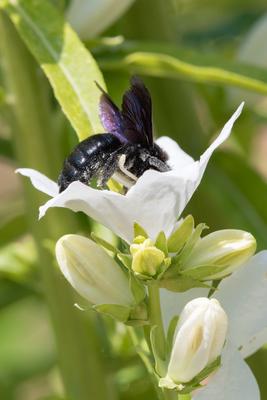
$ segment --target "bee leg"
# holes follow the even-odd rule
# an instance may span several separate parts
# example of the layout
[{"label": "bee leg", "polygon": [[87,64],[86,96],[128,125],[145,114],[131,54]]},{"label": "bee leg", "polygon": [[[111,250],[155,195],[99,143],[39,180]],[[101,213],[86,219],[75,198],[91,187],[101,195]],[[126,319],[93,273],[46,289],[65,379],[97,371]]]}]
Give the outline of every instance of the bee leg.
[{"label": "bee leg", "polygon": [[114,154],[112,154],[102,167],[99,173],[98,172],[97,186],[101,188],[104,188],[109,180],[115,172],[117,167],[117,160],[118,156],[115,152]]},{"label": "bee leg", "polygon": [[126,156],[125,154],[122,154],[119,158],[118,166],[122,173],[129,177],[131,180],[136,181],[137,181],[138,178],[128,170],[125,168]]},{"label": "bee leg", "polygon": [[147,161],[149,168],[156,169],[158,171],[162,172],[166,172],[170,170],[169,166],[164,162],[157,158],[153,156],[150,156],[147,160]]}]

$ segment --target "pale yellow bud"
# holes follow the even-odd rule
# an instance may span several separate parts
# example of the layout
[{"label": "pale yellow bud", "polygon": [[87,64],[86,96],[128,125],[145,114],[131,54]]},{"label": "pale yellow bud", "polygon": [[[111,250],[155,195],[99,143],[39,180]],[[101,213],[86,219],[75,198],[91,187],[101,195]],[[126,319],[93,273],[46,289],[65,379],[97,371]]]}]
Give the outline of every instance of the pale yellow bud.
[{"label": "pale yellow bud", "polygon": [[144,241],[139,244],[135,243],[130,246],[130,250],[133,257],[132,266],[132,270],[137,273],[144,275],[152,276],[156,275],[163,262],[165,258],[165,254],[162,251],[155,247],[153,242],[149,239],[145,239]]}]

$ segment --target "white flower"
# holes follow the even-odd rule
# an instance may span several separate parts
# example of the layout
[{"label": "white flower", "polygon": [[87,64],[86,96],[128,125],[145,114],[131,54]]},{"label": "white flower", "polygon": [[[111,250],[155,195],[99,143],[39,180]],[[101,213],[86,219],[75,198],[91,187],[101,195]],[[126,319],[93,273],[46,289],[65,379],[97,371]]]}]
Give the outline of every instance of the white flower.
[{"label": "white flower", "polygon": [[[220,302],[228,317],[229,323],[228,334],[226,340],[226,344],[222,354],[222,365],[214,375],[210,377],[208,384],[202,389],[196,392],[192,400],[260,400],[259,388],[251,371],[243,359],[249,356],[267,342],[267,314],[266,310],[267,298],[267,251],[263,251],[252,257],[241,269],[233,273],[230,277],[223,280],[214,296]],[[166,327],[172,316],[180,313],[186,303],[194,298],[202,296],[207,296],[208,291],[205,289],[193,289],[183,294],[176,295],[170,292],[162,290],[161,297]]]},{"label": "white flower", "polygon": [[125,195],[106,190],[96,190],[78,181],[71,183],[66,190],[59,194],[57,184],[37,171],[30,169],[22,169],[16,170],[21,174],[29,177],[36,188],[52,197],[47,203],[40,208],[40,217],[42,217],[50,207],[66,207],[76,211],[82,211],[88,215],[112,230],[116,234],[130,243],[133,241],[133,226],[135,221],[144,228],[153,241],[161,230],[168,236],[172,233],[176,222],[198,186],[201,180],[209,160],[214,150],[228,138],[234,123],[242,111],[243,105],[242,103],[226,124],[218,137],[202,155],[199,161],[195,161],[179,147],[177,143],[167,137],[162,137],[156,142],[169,154],[169,163],[173,170],[163,173],[152,170],[146,171],[130,189]]},{"label": "white flower", "polygon": [[206,367],[220,356],[225,341],[227,328],[227,315],[216,299],[202,298],[192,299],[184,308],[180,316],[175,335],[170,360],[168,365],[167,376],[176,384],[189,382]]},{"label": "white flower", "polygon": [[91,240],[85,237],[71,234],[61,237],[56,244],[56,257],[61,271],[65,277],[77,292],[86,299],[95,305],[104,304],[113,304],[126,306],[130,306],[134,303],[134,299],[129,287],[128,279],[116,262],[99,246]]},{"label": "white flower", "polygon": [[130,6],[134,0],[71,0],[67,13],[67,17],[70,23],[80,36],[83,39],[88,39],[97,35],[107,28],[119,18]]}]

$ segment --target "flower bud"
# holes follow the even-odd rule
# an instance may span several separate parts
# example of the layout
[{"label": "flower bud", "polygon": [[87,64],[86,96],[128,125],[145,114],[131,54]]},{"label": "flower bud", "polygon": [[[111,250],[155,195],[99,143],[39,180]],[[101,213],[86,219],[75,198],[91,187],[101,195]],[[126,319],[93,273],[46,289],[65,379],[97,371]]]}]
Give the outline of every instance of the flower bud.
[{"label": "flower bud", "polygon": [[239,266],[245,262],[255,253],[256,247],[256,240],[250,233],[240,230],[230,230],[221,230],[212,233],[199,240],[183,264],[183,270],[187,270],[201,266],[217,266],[223,268],[218,272],[212,272],[204,278],[213,279],[218,279],[230,274]]},{"label": "flower bud", "polygon": [[78,293],[93,304],[114,304],[118,305],[129,306],[134,303],[134,299],[129,287],[129,283],[126,276],[119,266],[104,250],[91,240],[82,236],[69,234],[64,236],[59,239],[56,245],[56,257],[60,268],[64,276]]},{"label": "flower bud", "polygon": [[228,322],[227,315],[216,299],[201,298],[197,298],[187,303],[180,316],[180,317],[174,338],[174,342],[168,367],[167,378],[176,384],[189,382],[220,355],[225,341]]},{"label": "flower bud", "polygon": [[154,246],[154,243],[149,239],[142,240],[144,241],[139,240],[135,243],[130,246],[130,251],[133,257],[132,266],[132,270],[137,273],[144,275],[152,276],[156,275],[160,268],[165,258],[165,254],[161,250]]}]

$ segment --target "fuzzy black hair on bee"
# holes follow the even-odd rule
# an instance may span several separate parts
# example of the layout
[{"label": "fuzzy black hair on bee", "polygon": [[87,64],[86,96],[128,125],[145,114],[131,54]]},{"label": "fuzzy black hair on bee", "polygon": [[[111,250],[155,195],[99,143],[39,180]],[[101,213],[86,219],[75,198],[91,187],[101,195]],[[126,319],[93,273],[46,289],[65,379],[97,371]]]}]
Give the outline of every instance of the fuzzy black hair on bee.
[{"label": "fuzzy black hair on bee", "polygon": [[122,184],[128,190],[146,170],[153,169],[164,173],[170,169],[167,163],[168,156],[153,140],[152,115],[152,105],[150,93],[139,78],[133,77],[131,80],[131,88],[124,93],[122,103],[122,110],[118,108],[107,93],[97,84],[102,93],[99,106],[100,118],[104,128],[107,133],[97,134],[90,137],[84,140],[78,144],[64,162],[63,168],[59,176],[58,181],[60,192],[64,190],[74,181],[80,181],[88,185],[93,179],[97,179],[97,184],[100,188],[104,188],[108,180],[112,177]]}]

